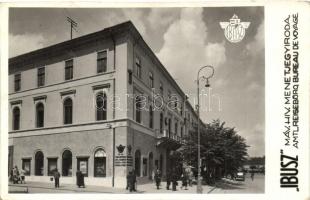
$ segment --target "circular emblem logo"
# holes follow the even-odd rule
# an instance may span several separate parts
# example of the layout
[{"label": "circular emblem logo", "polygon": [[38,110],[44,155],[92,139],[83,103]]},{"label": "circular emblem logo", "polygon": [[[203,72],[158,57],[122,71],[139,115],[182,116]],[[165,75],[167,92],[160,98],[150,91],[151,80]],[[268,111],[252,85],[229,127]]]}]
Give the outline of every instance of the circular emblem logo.
[{"label": "circular emblem logo", "polygon": [[235,43],[239,42],[244,38],[245,34],[245,29],[241,24],[233,25],[229,24],[231,25],[228,25],[225,29],[224,33],[226,38],[231,42]]},{"label": "circular emblem logo", "polygon": [[230,22],[220,22],[220,25],[223,30],[224,28],[224,34],[227,40],[233,43],[235,43],[239,42],[244,38],[246,30],[249,27],[250,23],[251,22],[241,22],[237,15],[234,14],[232,18],[228,21]]}]

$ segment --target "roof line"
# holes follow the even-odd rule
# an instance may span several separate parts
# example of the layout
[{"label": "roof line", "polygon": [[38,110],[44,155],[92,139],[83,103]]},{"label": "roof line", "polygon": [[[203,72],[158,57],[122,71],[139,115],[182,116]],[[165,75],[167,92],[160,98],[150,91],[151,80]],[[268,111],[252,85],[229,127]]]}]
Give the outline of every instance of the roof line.
[{"label": "roof line", "polygon": [[[102,30],[85,35],[69,40],[59,43],[46,47],[26,53],[15,57],[9,58],[9,66],[13,65],[18,64],[26,59],[29,59],[29,57],[34,57],[39,56],[43,54],[46,54],[51,51],[60,48],[64,48],[67,46],[78,43],[91,38],[98,37],[102,37],[104,36],[100,34],[106,34],[110,36],[112,34],[117,32],[120,28],[124,28],[124,29],[128,28],[129,31],[132,30],[131,33],[138,38],[139,38],[139,41],[142,41],[142,44],[147,50],[159,65],[160,69],[168,76],[168,78],[176,88],[181,93],[184,98],[186,94],[184,92],[171,75],[158,58],[149,46],[145,41],[137,29],[131,21],[125,21],[125,22],[106,28],[102,29]],[[192,106],[190,102],[187,101],[190,106],[191,109],[195,114],[197,117],[197,114]]]}]

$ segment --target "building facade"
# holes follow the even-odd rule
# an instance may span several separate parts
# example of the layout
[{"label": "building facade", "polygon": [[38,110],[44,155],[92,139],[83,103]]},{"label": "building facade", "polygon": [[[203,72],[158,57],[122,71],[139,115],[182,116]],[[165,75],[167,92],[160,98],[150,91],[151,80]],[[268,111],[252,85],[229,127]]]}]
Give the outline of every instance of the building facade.
[{"label": "building facade", "polygon": [[179,148],[184,142],[184,137],[193,130],[198,121],[194,110],[188,101],[184,93],[145,42],[131,22],[126,22],[100,31],[9,59],[9,170],[15,165],[26,170],[26,179],[33,181],[48,181],[56,167],[62,176],[61,183],[75,183],[75,174],[78,169],[85,175],[85,184],[121,187],[126,186],[126,174],[133,169],[141,181],[150,179],[156,168],[160,169],[164,176],[173,163],[169,163],[170,152]]}]

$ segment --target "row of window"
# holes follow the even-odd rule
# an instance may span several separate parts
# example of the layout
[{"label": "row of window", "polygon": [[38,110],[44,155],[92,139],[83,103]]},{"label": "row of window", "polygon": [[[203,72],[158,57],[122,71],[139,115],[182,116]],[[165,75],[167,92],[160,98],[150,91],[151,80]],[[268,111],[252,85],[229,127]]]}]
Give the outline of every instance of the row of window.
[{"label": "row of window", "polygon": [[[151,176],[153,171],[156,169],[160,169],[162,172],[163,166],[163,157],[161,153],[159,160],[155,160],[155,166],[153,166],[153,154],[154,153],[150,152],[148,158],[144,157],[142,159],[140,150],[136,150],[134,157],[134,165],[135,171],[137,176]],[[93,156],[94,162],[94,177],[106,177],[106,170],[107,166],[106,153],[104,149],[98,148],[95,152]],[[62,155],[61,160],[61,172],[62,176],[69,177],[73,175],[72,170],[72,165],[73,159],[71,150],[65,150]],[[44,155],[42,151],[38,151],[35,155],[34,166],[34,176],[43,176],[45,168],[44,165]],[[81,157],[77,156],[77,170],[81,171],[87,177],[89,173],[89,157]],[[58,157],[47,157],[47,175],[52,176],[57,168],[58,164]],[[31,158],[23,158],[22,161],[22,169],[25,171],[25,175],[31,175]],[[141,172],[141,163],[142,165],[142,175]]]},{"label": "row of window", "polygon": [[[99,92],[96,97],[96,120],[98,121],[107,119],[107,98],[105,93],[101,92]],[[63,105],[63,123],[66,124],[72,124],[73,112],[73,103],[72,99],[68,97],[64,100]],[[44,104],[40,102],[36,104],[36,110],[35,115],[36,127],[39,128],[44,127],[44,111],[45,113]],[[20,117],[21,113],[20,112],[20,108],[17,106],[13,108],[13,118],[12,129],[15,130],[19,130],[20,128]]]},{"label": "row of window", "polygon": [[[106,177],[106,152],[102,149],[97,149],[94,154],[94,177]],[[62,155],[61,162],[61,172],[62,176],[72,176],[72,152],[69,150],[65,150]],[[43,176],[45,167],[44,166],[44,155],[42,151],[38,151],[35,155],[34,166],[34,176]],[[88,161],[89,157],[77,157],[77,170],[79,170],[86,176],[88,176],[88,165],[89,167]],[[47,175],[52,177],[57,167],[58,157],[47,157]],[[22,161],[22,167],[25,172],[25,175],[31,175],[31,158],[23,158]]]},{"label": "row of window", "polygon": [[[102,73],[107,71],[107,51],[99,51],[101,52],[97,52],[97,73]],[[73,79],[74,71],[74,60],[72,59],[65,61],[65,80],[69,80]],[[41,87],[45,85],[45,67],[41,67],[37,69],[37,86],[40,87]],[[15,92],[22,90],[21,89],[21,74],[19,73],[14,75],[14,86]]]},{"label": "row of window", "polygon": [[[135,100],[135,121],[139,123],[141,123],[142,117],[142,112],[141,98],[140,100],[138,95],[137,98]],[[153,108],[151,105],[149,108],[149,128],[154,128],[154,113]],[[159,129],[160,133],[163,133],[164,127],[164,115],[161,111],[160,116],[160,127]],[[171,118],[167,118],[167,122],[166,123],[168,128],[167,130],[170,137],[171,131]],[[178,122],[175,122],[175,125],[174,134],[178,135]],[[181,137],[183,137],[183,126],[181,126],[181,129],[180,134],[181,132]]]},{"label": "row of window", "polygon": [[[107,119],[107,97],[105,93],[99,92],[96,96],[96,120],[98,121]],[[73,118],[73,102],[71,98],[67,97],[63,102],[63,124],[72,124]],[[40,102],[36,104],[35,119],[36,128],[40,128],[44,127],[44,120],[45,112],[44,103]],[[16,105],[13,109],[13,113],[12,118],[13,116],[12,130],[20,130],[20,114],[21,116],[20,108]],[[136,122],[141,123],[142,117],[141,101],[139,101],[139,97],[136,98],[135,119]],[[149,128],[154,129],[154,113],[153,108],[151,105],[149,108]],[[161,111],[160,116],[160,123],[159,129],[160,133],[163,133],[164,127],[164,115]],[[171,118],[167,118],[165,122],[167,126],[167,130],[169,135],[171,134]],[[174,128],[174,133],[178,135],[178,123],[176,120]],[[183,134],[183,125],[180,131],[182,138]]]},{"label": "row of window", "polygon": [[[141,79],[142,77],[142,67],[140,58],[136,57],[135,62],[135,73],[137,77]],[[154,88],[155,87],[154,84],[154,76],[153,72],[149,71],[148,80],[148,85],[150,88]],[[165,94],[164,93],[164,89],[163,84],[161,81],[159,84],[159,90],[161,95]],[[171,96],[171,92],[172,91],[168,90],[168,98],[171,98],[172,94]],[[133,82],[132,81],[131,75],[130,73],[129,79],[129,83]]]}]

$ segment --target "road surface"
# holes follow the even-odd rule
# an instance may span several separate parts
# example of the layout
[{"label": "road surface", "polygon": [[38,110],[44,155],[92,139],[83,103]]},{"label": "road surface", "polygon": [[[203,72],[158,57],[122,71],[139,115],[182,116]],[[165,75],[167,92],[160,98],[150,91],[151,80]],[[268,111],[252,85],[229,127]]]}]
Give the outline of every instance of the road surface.
[{"label": "road surface", "polygon": [[250,176],[249,172],[246,176],[245,181],[235,181],[227,183],[222,182],[216,185],[218,186],[211,192],[212,194],[235,193],[264,193],[265,189],[265,176],[261,174],[255,174],[253,182],[250,177]]}]

